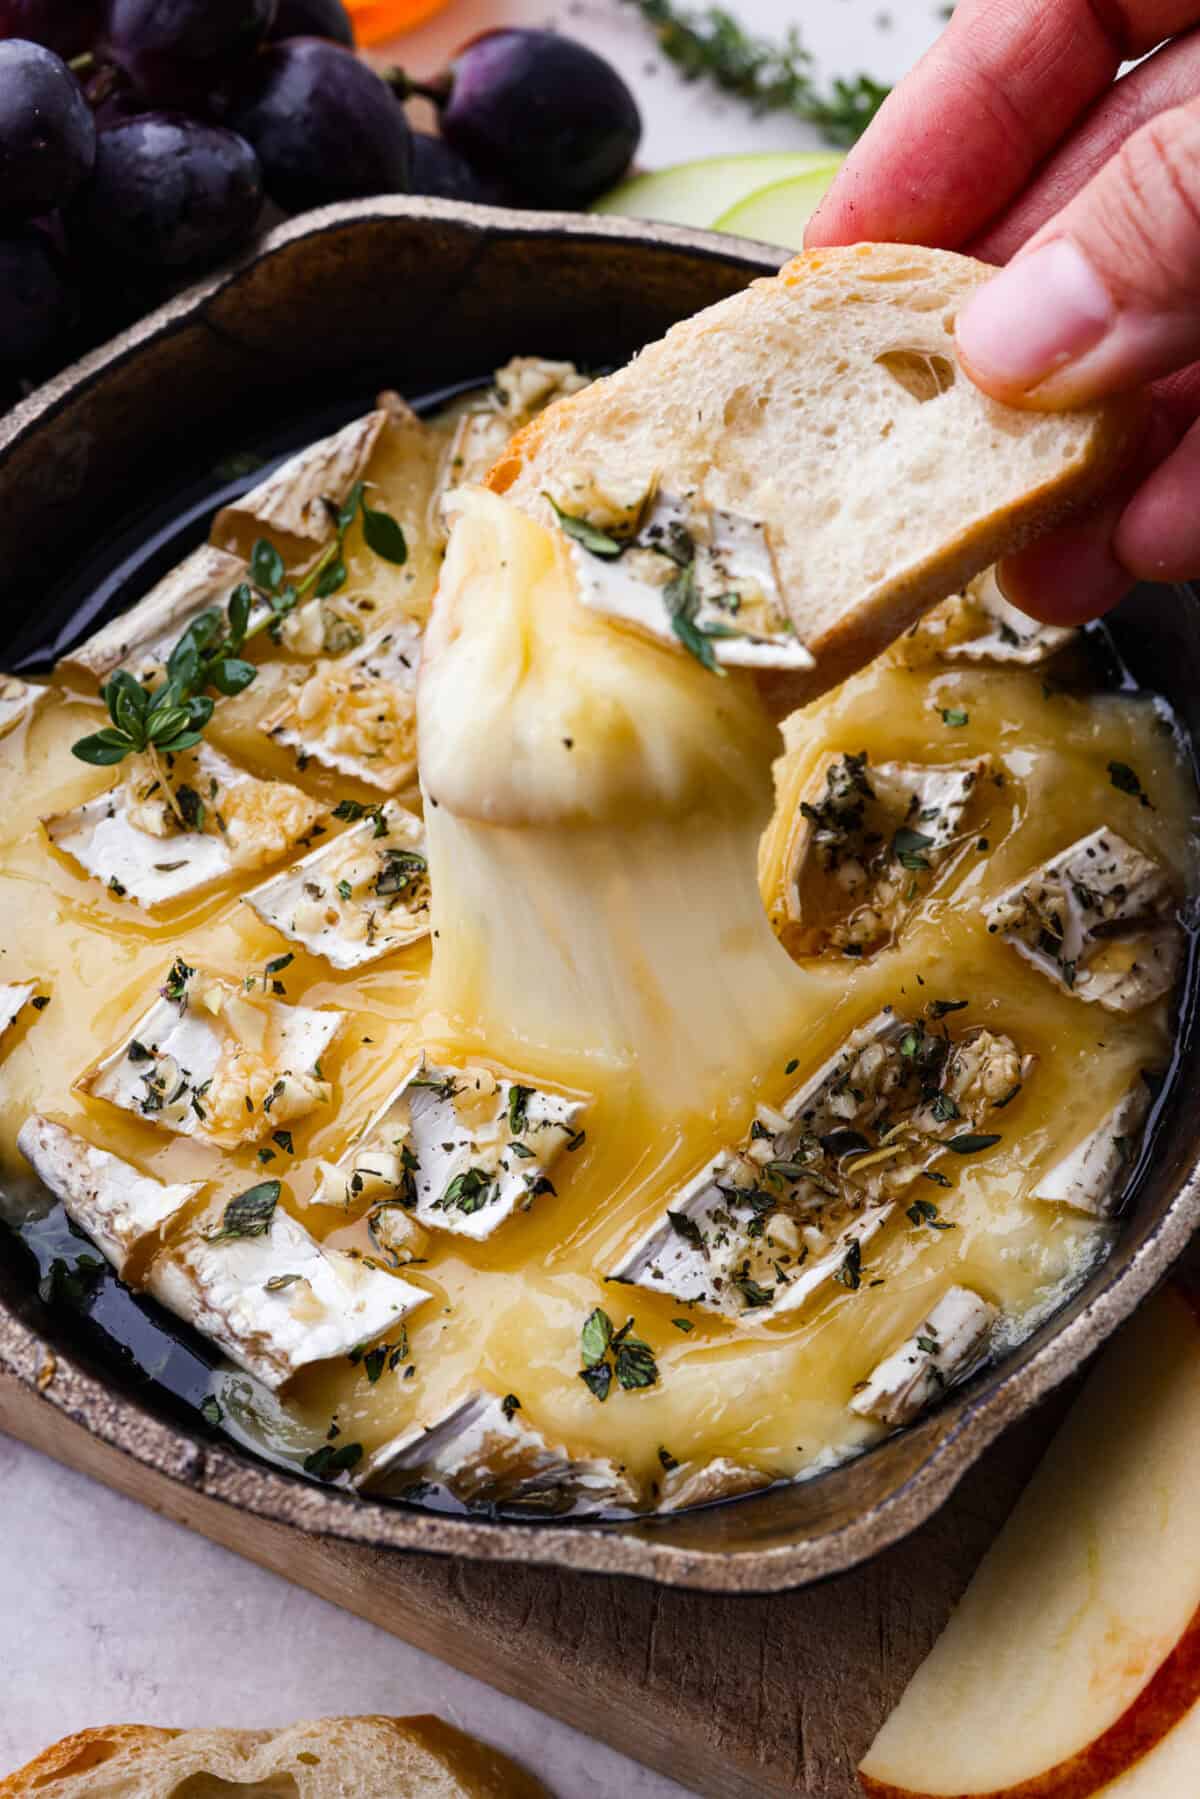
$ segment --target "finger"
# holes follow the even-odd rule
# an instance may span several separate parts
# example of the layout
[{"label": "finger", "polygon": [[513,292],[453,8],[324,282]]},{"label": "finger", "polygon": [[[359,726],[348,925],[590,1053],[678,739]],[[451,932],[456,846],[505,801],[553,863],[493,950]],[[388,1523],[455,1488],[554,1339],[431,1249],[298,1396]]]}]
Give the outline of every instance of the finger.
[{"label": "finger", "polygon": [[1112,541],[1121,515],[1121,505],[1113,500],[1082,520],[1061,529],[998,565],[997,580],[1006,598],[1037,619],[1054,625],[1075,626],[1111,610],[1133,585],[1133,577],[1116,556]]},{"label": "finger", "polygon": [[971,254],[997,264],[1007,263],[1046,221],[1062,210],[1134,132],[1153,117],[1200,94],[1200,31],[1193,31],[1150,56],[1119,81],[1089,110],[1063,145],[1046,162],[1011,206],[979,237],[968,245]]},{"label": "finger", "polygon": [[809,247],[874,239],[958,247],[976,234],[1014,198],[1049,151],[1114,78],[1121,62],[1200,20],[1199,0],[1032,0],[962,0],[944,34],[890,98],[849,158],[807,231]]},{"label": "finger", "polygon": [[1195,501],[1200,490],[1200,425],[1195,425],[1134,495],[1116,525],[1111,546],[1119,563],[1141,579],[1157,581],[1182,581],[1200,577],[1200,509]]},{"label": "finger", "polygon": [[1118,484],[1088,513],[1001,563],[996,573],[1004,596],[1036,618],[1055,625],[1077,625],[1112,609],[1130,588],[1141,571],[1127,565],[1121,552],[1118,535],[1122,518],[1144,480],[1173,449],[1180,433],[1165,406],[1152,412],[1137,453]]},{"label": "finger", "polygon": [[1200,283],[1200,101],[1192,101],[1150,120],[1125,141],[1118,154],[997,276],[975,292],[958,318],[956,337],[960,357],[968,374],[993,397],[1018,405],[1051,409],[1077,406],[1109,394],[1131,390],[1192,362],[1200,351],[1200,313],[1195,299]]}]

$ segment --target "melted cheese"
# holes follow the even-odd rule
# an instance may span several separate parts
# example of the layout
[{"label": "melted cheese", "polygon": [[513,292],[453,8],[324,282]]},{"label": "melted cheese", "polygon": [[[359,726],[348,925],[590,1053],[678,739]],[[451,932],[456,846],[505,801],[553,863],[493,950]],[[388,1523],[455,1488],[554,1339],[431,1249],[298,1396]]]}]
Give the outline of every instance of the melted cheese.
[{"label": "melted cheese", "polygon": [[[0,744],[0,976],[43,976],[55,1002],[6,1046],[0,1162],[17,1170],[16,1131],[39,1112],[167,1189],[191,1191],[158,1290],[220,1337],[237,1295],[196,1302],[197,1256],[230,1199],[268,1176],[280,1179],[279,1226],[302,1210],[312,1244],[372,1262],[429,1300],[388,1331],[384,1369],[344,1353],[345,1337],[306,1326],[295,1282],[221,1340],[271,1382],[286,1378],[285,1409],[254,1399],[268,1448],[296,1459],[327,1440],[363,1445],[362,1470],[420,1471],[425,1430],[513,1395],[522,1432],[484,1432],[464,1466],[462,1490],[493,1495],[518,1434],[517,1476],[579,1493],[598,1468],[632,1502],[686,1503],[810,1471],[876,1439],[887,1426],[850,1408],[855,1393],[957,1286],[997,1309],[1008,1342],[1104,1247],[1107,1227],[1078,1203],[1096,1184],[1063,1160],[1105,1125],[1146,1067],[1163,1068],[1171,1045],[1166,1000],[1111,1015],[1063,990],[986,928],[987,905],[1091,831],[1113,829],[1188,890],[1193,791],[1152,707],[1132,696],[1044,689],[1040,670],[923,656],[915,639],[789,722],[784,753],[747,672],[710,673],[691,657],[584,608],[565,542],[486,494],[460,498],[417,697],[433,934],[340,968],[242,902],[261,879],[243,868],[148,915],[48,851],[37,820],[93,801],[113,779],[70,758],[70,743],[97,725],[97,707],[60,686]],[[655,1287],[610,1282],[679,1192],[774,1114],[885,1007],[963,1040],[1009,1042],[1034,1071],[982,1128],[999,1140],[980,1153],[942,1153],[935,1167],[952,1183],[873,1191],[805,1259],[803,1304],[728,1316]],[[553,1189],[484,1240],[420,1225],[386,1176],[358,1207],[312,1205],[325,1177],[354,1163],[363,1122],[381,1114],[419,1057],[586,1102],[582,1142],[553,1163]],[[876,955],[790,959],[767,920],[785,916],[799,805],[830,760],[866,752],[872,767],[990,763],[951,854],[934,858]],[[175,955],[264,1001],[332,1020],[318,1078],[307,1054],[293,1072],[321,1082],[329,1101],[273,1121],[253,1083],[229,1076],[228,1134],[170,1129],[71,1081],[111,1045],[128,1045]],[[366,474],[411,537],[403,570],[369,557],[356,527],[347,540],[347,602],[369,638],[395,619],[424,622],[440,549],[431,514],[454,421],[416,437],[409,426],[382,433]],[[291,780],[316,804],[379,803],[379,788],[266,737],[259,726],[311,672],[290,659],[302,649],[318,670],[346,662],[312,639],[295,648],[256,642],[259,682],[218,707],[208,737],[249,773]],[[658,1381],[599,1400],[581,1377],[580,1327],[598,1306],[650,1347]],[[238,1045],[247,1067],[287,1065],[248,1015]],[[849,1229],[868,1235],[857,1289],[836,1278]],[[1111,784],[1110,760],[1135,768],[1153,809]],[[253,1340],[262,1322],[278,1330],[284,1360]],[[968,1003],[939,1020],[933,1001]],[[936,1204],[940,1231],[912,1200]]]}]

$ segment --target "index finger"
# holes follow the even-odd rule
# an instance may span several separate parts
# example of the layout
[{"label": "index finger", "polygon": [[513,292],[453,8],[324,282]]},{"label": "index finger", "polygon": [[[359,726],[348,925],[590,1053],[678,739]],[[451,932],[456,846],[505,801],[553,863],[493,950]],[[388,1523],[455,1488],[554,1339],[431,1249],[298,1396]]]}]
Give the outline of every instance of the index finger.
[{"label": "index finger", "polygon": [[1200,19],[1200,0],[964,0],[939,40],[892,95],[849,158],[809,226],[805,244],[813,247],[875,239],[956,248],[974,238],[1018,194],[1047,154],[1116,75],[1122,61],[1138,55]]}]

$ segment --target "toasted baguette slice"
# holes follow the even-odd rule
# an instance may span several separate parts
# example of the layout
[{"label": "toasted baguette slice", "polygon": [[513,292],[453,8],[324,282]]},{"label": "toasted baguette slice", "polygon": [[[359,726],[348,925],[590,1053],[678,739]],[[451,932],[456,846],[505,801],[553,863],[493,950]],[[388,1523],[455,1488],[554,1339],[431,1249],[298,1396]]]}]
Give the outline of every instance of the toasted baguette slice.
[{"label": "toasted baguette slice", "polygon": [[0,1799],[181,1799],[234,1791],[248,1799],[505,1799],[549,1799],[543,1786],[504,1756],[430,1715],[406,1719],[366,1716],[301,1723],[278,1731],[215,1729],[179,1731],[132,1725],[82,1731],[53,1745],[24,1768],[0,1781]]},{"label": "toasted baguette slice", "polygon": [[816,668],[765,678],[787,683],[794,702],[835,685],[901,635],[922,613],[990,564],[1052,526],[1099,491],[1128,450],[1142,413],[1135,400],[1053,414],[1014,410],[986,398],[958,367],[953,334],[957,311],[994,270],[962,255],[910,246],[865,244],[799,255],[781,271],[678,325],[620,371],[554,404],[516,435],[488,475],[488,486],[553,524],[547,491],[569,512],[572,492],[639,493],[650,487],[765,524],[785,604],[798,636],[816,659]]}]

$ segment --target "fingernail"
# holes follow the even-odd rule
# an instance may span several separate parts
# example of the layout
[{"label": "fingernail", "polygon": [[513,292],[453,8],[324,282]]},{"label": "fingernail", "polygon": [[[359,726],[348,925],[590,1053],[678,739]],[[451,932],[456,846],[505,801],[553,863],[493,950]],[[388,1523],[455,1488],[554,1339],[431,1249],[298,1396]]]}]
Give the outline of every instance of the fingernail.
[{"label": "fingernail", "polygon": [[1116,314],[1110,296],[1082,251],[1070,240],[1060,237],[1015,260],[973,295],[957,320],[956,334],[960,354],[973,373],[988,383],[1029,390],[1094,347],[1107,332]]}]

